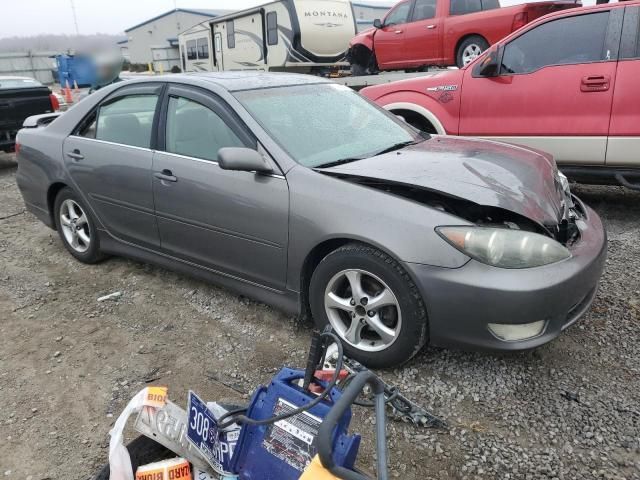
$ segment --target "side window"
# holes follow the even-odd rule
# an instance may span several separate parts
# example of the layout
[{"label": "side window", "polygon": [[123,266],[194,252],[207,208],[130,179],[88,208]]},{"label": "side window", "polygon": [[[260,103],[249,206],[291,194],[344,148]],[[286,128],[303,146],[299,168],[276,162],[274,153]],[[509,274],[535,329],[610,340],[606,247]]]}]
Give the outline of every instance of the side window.
[{"label": "side window", "polygon": [[78,127],[75,134],[82,137],[94,139],[96,138],[97,114],[97,110],[95,110],[87,117],[83,121]]},{"label": "side window", "polygon": [[605,42],[609,18],[609,12],[596,13],[563,18],[545,23],[525,33],[509,43],[505,48],[503,59],[502,72],[518,74],[533,72],[546,66],[588,63],[605,61],[609,55],[605,50]]},{"label": "side window", "polygon": [[626,7],[625,12],[622,34],[622,38],[620,56],[621,59],[636,59],[640,58],[640,7]]},{"label": "side window", "polygon": [[151,140],[151,135],[158,95],[133,95],[119,98],[101,105],[99,109],[96,134],[95,139],[127,145],[150,148]]},{"label": "side window", "polygon": [[235,21],[231,20],[226,22],[227,40],[227,44],[229,49],[231,49],[235,48],[235,35],[234,22]]},{"label": "side window", "polygon": [[499,0],[481,0],[482,8],[483,11],[497,9],[501,7]]},{"label": "side window", "polygon": [[394,25],[407,23],[410,7],[410,2],[406,2],[400,4],[390,11],[390,12],[386,18],[384,24],[386,26],[390,26]]},{"label": "side window", "polygon": [[196,41],[194,40],[190,40],[192,41],[187,41],[186,45],[187,55],[187,59],[190,60],[196,60],[197,58],[197,52]]},{"label": "side window", "polygon": [[450,7],[450,15],[463,15],[477,12],[482,11],[483,7],[481,1],[482,0],[451,0]]},{"label": "side window", "polygon": [[207,38],[201,38],[197,39],[197,54],[199,59],[208,59],[209,57],[209,47]]},{"label": "side window", "polygon": [[436,13],[436,0],[416,0],[413,14],[412,21],[417,21],[431,19],[435,17]]},{"label": "side window", "polygon": [[277,16],[277,12],[270,12],[266,15],[267,31],[267,41],[268,45],[278,45],[278,31]]},{"label": "side window", "polygon": [[172,153],[213,161],[217,161],[219,149],[225,147],[241,147],[245,146],[237,136],[214,111],[200,104],[185,98],[172,96],[169,100],[166,131],[166,151]]}]

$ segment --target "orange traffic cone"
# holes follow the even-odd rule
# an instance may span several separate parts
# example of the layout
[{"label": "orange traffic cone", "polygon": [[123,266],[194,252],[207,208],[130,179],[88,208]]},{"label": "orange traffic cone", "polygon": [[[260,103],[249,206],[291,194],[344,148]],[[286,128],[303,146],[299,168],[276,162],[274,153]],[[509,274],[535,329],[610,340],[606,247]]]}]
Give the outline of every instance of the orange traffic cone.
[{"label": "orange traffic cone", "polygon": [[66,80],[65,97],[65,101],[69,104],[73,103],[73,99],[71,90],[70,88],[68,79]]}]

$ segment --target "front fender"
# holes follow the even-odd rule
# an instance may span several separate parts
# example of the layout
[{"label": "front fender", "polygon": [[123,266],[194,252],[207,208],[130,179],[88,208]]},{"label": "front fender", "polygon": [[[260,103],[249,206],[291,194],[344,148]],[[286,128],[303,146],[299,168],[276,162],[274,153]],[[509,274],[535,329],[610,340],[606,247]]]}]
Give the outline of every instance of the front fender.
[{"label": "front fender", "polygon": [[440,238],[435,231],[435,227],[462,221],[444,212],[431,208],[414,201],[308,169],[304,167],[295,167],[287,174],[290,190],[290,228],[287,285],[292,291],[300,291],[300,272],[308,255],[318,245],[328,240],[342,239],[358,241],[372,245],[400,261],[450,268],[459,268],[470,259]]},{"label": "front fender", "polygon": [[[390,111],[409,110],[421,115],[427,119],[434,127],[439,135],[459,135],[459,127],[460,97],[459,91],[447,92],[447,91],[424,93],[411,90],[404,91],[400,90],[376,98],[372,98],[377,104]],[[369,93],[363,90],[365,96]]]},{"label": "front fender", "polygon": [[356,49],[359,47],[365,47],[371,51],[375,50],[374,49],[374,41],[375,31],[368,30],[361,33],[356,36],[350,41],[349,46],[350,49]]}]

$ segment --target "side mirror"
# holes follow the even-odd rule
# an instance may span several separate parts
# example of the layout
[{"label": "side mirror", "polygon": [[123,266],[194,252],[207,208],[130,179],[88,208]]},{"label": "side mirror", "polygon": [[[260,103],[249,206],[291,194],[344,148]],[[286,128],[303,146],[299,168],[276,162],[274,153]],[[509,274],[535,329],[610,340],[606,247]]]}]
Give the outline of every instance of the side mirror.
[{"label": "side mirror", "polygon": [[406,118],[404,116],[396,114],[393,115],[397,116],[395,117],[402,121],[406,123],[407,123]]},{"label": "side mirror", "polygon": [[383,28],[383,24],[381,20],[379,19],[375,19],[373,22],[373,24],[374,28],[379,29]]},{"label": "side mirror", "polygon": [[225,170],[269,173],[273,172],[272,166],[271,168],[263,156],[255,150],[247,148],[226,147],[228,148],[221,148],[218,152],[218,163],[221,169]]},{"label": "side mirror", "polygon": [[487,52],[487,53],[474,67],[473,76],[478,77],[483,77],[488,78],[497,77],[500,75],[502,52],[502,47],[495,47]]}]

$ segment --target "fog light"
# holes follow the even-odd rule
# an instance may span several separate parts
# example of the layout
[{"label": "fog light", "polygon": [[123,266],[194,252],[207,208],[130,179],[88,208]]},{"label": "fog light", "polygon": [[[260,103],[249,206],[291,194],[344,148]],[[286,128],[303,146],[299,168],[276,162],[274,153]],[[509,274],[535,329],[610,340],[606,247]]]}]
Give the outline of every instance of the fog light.
[{"label": "fog light", "polygon": [[502,340],[507,341],[512,341],[523,340],[535,337],[541,334],[544,329],[546,323],[545,319],[531,323],[523,324],[488,324],[489,330],[496,336]]}]

